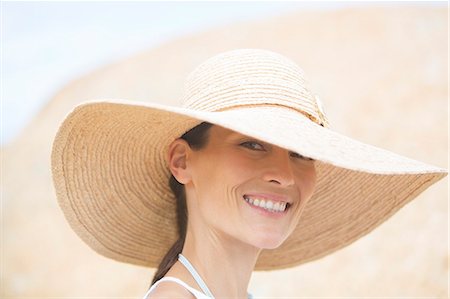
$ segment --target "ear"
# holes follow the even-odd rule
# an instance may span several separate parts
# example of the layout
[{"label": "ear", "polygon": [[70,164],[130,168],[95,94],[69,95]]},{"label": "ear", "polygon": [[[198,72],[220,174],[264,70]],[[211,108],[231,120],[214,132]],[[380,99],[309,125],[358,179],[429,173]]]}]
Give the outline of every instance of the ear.
[{"label": "ear", "polygon": [[178,138],[172,142],[169,146],[168,153],[168,158],[169,168],[171,172],[177,181],[182,184],[187,184],[191,180],[191,176],[188,170],[186,161],[190,151],[190,147],[188,143],[184,139]]}]

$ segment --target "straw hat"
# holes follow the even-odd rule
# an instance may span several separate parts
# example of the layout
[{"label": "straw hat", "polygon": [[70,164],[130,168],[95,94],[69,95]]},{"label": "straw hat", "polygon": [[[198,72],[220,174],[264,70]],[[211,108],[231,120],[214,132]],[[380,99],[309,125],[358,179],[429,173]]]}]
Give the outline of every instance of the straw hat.
[{"label": "straw hat", "polygon": [[184,133],[204,121],[236,131],[315,159],[317,177],[316,190],[303,212],[300,222],[290,237],[279,248],[261,251],[255,270],[269,270],[290,267],[320,258],[350,244],[374,229],[427,188],[447,175],[447,170],[401,156],[391,152],[357,141],[331,130],[320,100],[310,89],[300,68],[293,62],[280,54],[260,49],[239,49],[218,54],[198,66],[187,78],[182,107],[177,107],[121,100],[93,101],[82,103],[67,115],[60,127],[54,141],[51,158],[53,179],[59,203],[72,228],[91,247],[99,253],[119,261],[156,268],[166,252],[178,238],[175,200],[168,183],[170,175],[166,159],[169,144]]}]

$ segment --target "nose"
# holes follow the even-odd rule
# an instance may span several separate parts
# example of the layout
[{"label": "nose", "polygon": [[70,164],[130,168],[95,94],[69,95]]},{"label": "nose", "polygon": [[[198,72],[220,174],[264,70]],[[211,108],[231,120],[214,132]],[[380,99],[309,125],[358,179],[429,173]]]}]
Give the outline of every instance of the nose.
[{"label": "nose", "polygon": [[288,151],[283,149],[279,149],[281,150],[274,151],[266,161],[267,163],[267,167],[263,175],[263,179],[268,182],[274,183],[283,186],[289,186],[294,184],[294,175]]}]

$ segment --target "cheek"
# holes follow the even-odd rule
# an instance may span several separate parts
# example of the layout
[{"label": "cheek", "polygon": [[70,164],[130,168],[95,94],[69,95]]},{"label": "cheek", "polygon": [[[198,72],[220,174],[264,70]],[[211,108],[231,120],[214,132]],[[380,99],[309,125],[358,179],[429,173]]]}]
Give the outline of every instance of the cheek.
[{"label": "cheek", "polygon": [[260,161],[246,157],[243,155],[234,155],[225,161],[224,169],[230,176],[234,176],[238,180],[242,181],[256,176],[259,171],[261,167],[261,161]]},{"label": "cheek", "polygon": [[225,188],[228,190],[237,188],[255,175],[257,169],[254,161],[247,159],[241,155],[239,155],[228,152],[229,153],[218,156],[211,160],[213,162],[209,171],[207,175],[208,180],[214,179],[218,181],[222,185],[221,188]]},{"label": "cheek", "polygon": [[242,158],[228,154],[219,154],[215,153],[210,155],[203,155],[202,160],[197,162],[193,171],[193,175],[192,180],[198,200],[208,201],[203,203],[206,208],[213,209],[228,209],[232,208],[236,209],[236,199],[239,194],[239,186],[244,183],[251,172],[248,170],[248,166]]}]

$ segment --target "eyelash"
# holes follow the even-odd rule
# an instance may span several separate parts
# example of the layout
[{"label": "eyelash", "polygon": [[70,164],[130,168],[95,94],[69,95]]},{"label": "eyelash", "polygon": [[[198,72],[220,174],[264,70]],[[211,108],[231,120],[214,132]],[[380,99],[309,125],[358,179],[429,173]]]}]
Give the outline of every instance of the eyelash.
[{"label": "eyelash", "polygon": [[[259,151],[263,151],[264,149],[263,145],[260,144],[260,143],[253,141],[247,141],[240,144],[240,145],[250,149],[253,150]],[[314,159],[307,157],[301,155],[297,153],[291,152],[290,155],[295,158],[310,161],[314,161]],[[261,149],[257,149],[250,145],[257,145],[262,148]]]},{"label": "eyelash", "polygon": [[[247,141],[240,144],[245,147],[250,149],[255,150],[261,151],[265,149],[264,148],[260,143],[252,141]],[[249,145],[257,145],[261,147],[263,149],[257,149],[252,146]]]}]

